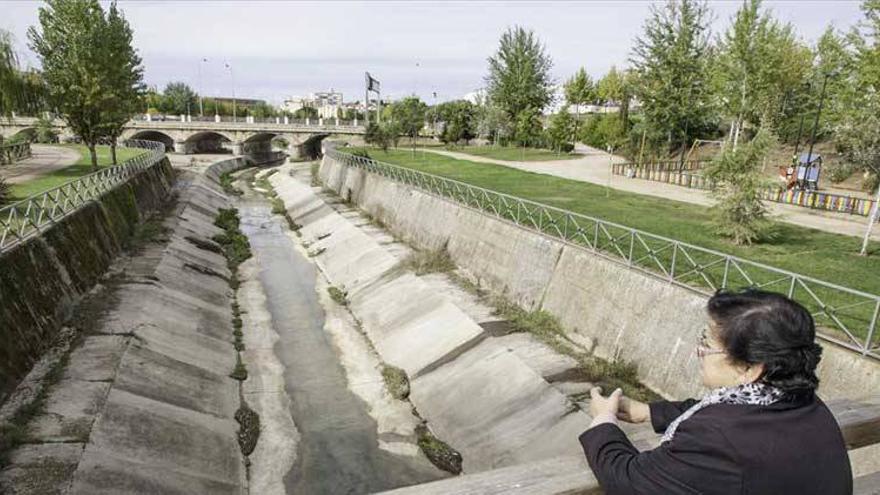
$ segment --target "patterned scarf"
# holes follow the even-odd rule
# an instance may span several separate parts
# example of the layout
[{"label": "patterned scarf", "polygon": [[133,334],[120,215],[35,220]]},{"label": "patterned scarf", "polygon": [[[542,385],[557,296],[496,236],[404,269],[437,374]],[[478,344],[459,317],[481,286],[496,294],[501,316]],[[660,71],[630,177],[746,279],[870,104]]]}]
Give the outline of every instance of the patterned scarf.
[{"label": "patterned scarf", "polygon": [[662,444],[672,439],[680,423],[686,420],[698,411],[710,405],[717,404],[766,405],[774,404],[784,398],[784,392],[778,388],[761,383],[756,382],[732,387],[724,387],[716,389],[704,396],[702,400],[691,407],[677,418],[669,425],[661,439]]}]

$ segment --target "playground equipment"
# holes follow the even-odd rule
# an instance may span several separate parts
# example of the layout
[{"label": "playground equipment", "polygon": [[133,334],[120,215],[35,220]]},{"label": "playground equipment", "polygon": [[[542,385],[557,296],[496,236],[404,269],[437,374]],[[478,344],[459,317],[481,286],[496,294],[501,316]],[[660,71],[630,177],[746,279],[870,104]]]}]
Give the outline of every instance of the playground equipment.
[{"label": "playground equipment", "polygon": [[810,190],[814,191],[818,189],[818,183],[823,161],[821,155],[807,153],[803,153],[797,159],[797,168],[796,185],[799,189],[806,190]]}]

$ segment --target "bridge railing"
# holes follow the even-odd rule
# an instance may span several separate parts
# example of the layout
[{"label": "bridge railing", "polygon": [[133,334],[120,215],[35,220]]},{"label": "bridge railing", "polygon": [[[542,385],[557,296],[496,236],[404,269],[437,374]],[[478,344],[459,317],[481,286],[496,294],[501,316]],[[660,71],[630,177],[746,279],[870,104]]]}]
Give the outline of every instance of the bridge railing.
[{"label": "bridge railing", "polygon": [[31,156],[31,143],[27,141],[25,142],[6,144],[0,144],[0,165],[5,164],[10,164],[14,162]]},{"label": "bridge railing", "polygon": [[857,290],[643,231],[608,221],[482,188],[454,180],[346,153],[336,149],[327,149],[327,156],[348,165],[401,182],[561,241],[703,295],[710,295],[720,289],[753,287],[783,293],[804,305],[814,317],[820,338],[880,360],[880,342],[876,330],[880,308],[880,296]]},{"label": "bridge railing", "polygon": [[159,163],[165,156],[164,145],[156,142],[131,140],[126,143],[125,147],[142,149],[145,151],[131,158],[119,165],[105,168],[4,207],[0,209],[0,253],[38,234],[73,212],[145,170]]}]

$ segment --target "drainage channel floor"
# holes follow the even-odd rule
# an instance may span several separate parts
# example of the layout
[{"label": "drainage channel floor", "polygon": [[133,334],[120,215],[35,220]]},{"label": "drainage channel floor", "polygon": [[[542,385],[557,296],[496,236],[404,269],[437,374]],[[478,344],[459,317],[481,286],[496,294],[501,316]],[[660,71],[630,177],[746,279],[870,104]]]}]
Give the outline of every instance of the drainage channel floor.
[{"label": "drainage channel floor", "polygon": [[272,215],[268,202],[250,198],[240,203],[241,229],[249,239],[253,253],[260,265],[260,281],[267,296],[267,303],[275,330],[280,337],[274,351],[284,365],[286,390],[291,400],[291,415],[300,435],[296,463],[284,479],[288,494],[355,494],[375,492],[437,479],[437,473],[411,458],[395,455],[379,448],[376,422],[368,413],[366,404],[347,388],[346,376],[334,346],[324,330],[324,314],[315,291],[316,270],[313,264],[296,250],[280,217]]}]

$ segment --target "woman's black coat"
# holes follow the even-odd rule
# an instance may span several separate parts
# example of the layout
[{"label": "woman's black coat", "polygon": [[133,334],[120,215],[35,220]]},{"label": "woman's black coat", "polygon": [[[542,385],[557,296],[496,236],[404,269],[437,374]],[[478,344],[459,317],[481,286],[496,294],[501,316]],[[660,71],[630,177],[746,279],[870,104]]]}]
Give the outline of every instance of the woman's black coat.
[{"label": "woman's black coat", "polygon": [[[794,402],[779,402],[770,406],[718,404],[707,406],[680,423],[672,440],[651,451],[639,452],[615,424],[601,424],[583,433],[579,438],[589,463],[607,495],[630,494],[749,494],[848,495],[852,493],[852,473],[844,441],[835,419],[822,401],[813,395]],[[661,434],[671,422],[697,401],[689,400],[681,402],[662,401],[650,404],[651,421],[655,431]]]}]

